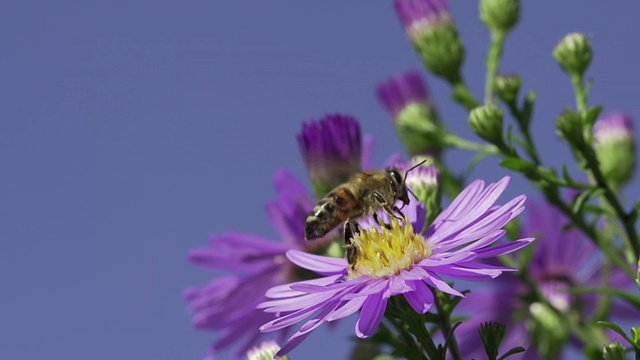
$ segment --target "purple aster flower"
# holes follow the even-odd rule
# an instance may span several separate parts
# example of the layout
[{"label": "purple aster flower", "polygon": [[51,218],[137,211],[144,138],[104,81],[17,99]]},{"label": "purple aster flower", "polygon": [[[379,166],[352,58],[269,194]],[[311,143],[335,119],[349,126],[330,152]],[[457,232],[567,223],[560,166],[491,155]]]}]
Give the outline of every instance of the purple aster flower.
[{"label": "purple aster flower", "polygon": [[594,146],[603,174],[612,184],[615,188],[619,188],[630,180],[635,172],[636,157],[632,118],[628,115],[620,112],[616,112],[597,121],[594,127]]},{"label": "purple aster flower", "polygon": [[377,90],[378,99],[385,107],[388,112],[395,118],[408,106],[414,104],[420,104],[424,106],[431,106],[431,100],[429,92],[425,82],[420,72],[415,70],[411,70],[397,75],[378,85]]},{"label": "purple aster flower", "polygon": [[435,74],[444,78],[453,85],[461,81],[460,69],[464,58],[464,49],[459,35],[450,14],[446,0],[395,0],[396,11],[404,27],[416,50],[429,70]]},{"label": "purple aster flower", "polygon": [[501,228],[524,210],[525,196],[519,196],[501,206],[494,203],[509,183],[509,177],[487,186],[480,180],[473,182],[422,232],[426,213],[424,204],[414,201],[404,209],[405,221],[400,223],[396,218],[380,214],[390,228],[382,227],[367,218],[361,221],[363,231],[353,240],[357,250],[356,263],[350,267],[345,259],[324,257],[293,250],[287,252],[287,256],[294,264],[325,276],[321,278],[273,287],[266,294],[271,300],[258,305],[267,312],[278,314],[278,318],[263,325],[260,330],[267,332],[280,331],[311,317],[283,346],[277,355],[287,354],[323,323],[338,320],[360,311],[355,330],[357,336],[365,338],[375,334],[384,314],[390,296],[402,295],[417,313],[424,313],[430,309],[434,300],[430,287],[455,296],[463,296],[460,292],[449,286],[441,277],[476,280],[496,277],[504,271],[515,270],[506,267],[487,265],[486,261],[522,248],[534,239],[527,238],[496,246],[489,246],[504,236],[506,231]]},{"label": "purple aster flower", "polygon": [[[304,241],[304,226],[306,217],[314,205],[314,200],[301,183],[288,171],[283,170],[275,174],[274,185],[279,195],[278,199],[267,204],[267,212],[272,222],[282,237],[282,241],[274,241],[251,234],[235,232],[211,236],[210,246],[192,250],[189,255],[190,262],[209,269],[230,272],[228,276],[216,278],[204,286],[189,288],[184,293],[184,297],[189,303],[188,309],[193,315],[192,324],[199,329],[217,331],[221,335],[210,349],[210,359],[221,350],[234,346],[236,349],[233,356],[237,358],[263,337],[258,330],[259,326],[275,318],[272,314],[268,314],[256,309],[256,305],[266,300],[264,294],[267,289],[280,284],[301,279],[304,272],[289,262],[285,256],[287,250],[293,249],[313,251],[310,247],[327,245],[326,240],[311,242]],[[286,337],[286,330],[276,335],[281,341]]]},{"label": "purple aster flower", "polygon": [[426,85],[419,71],[410,71],[395,76],[380,84],[377,88],[378,99],[394,119],[395,128],[400,138],[410,154],[414,155],[421,154],[437,155],[442,147],[442,140],[444,136],[444,130],[440,123],[436,109],[432,102]]},{"label": "purple aster flower", "polygon": [[441,22],[451,21],[447,0],[395,0],[395,9],[406,31],[412,39],[419,36],[425,29],[436,25]]},{"label": "purple aster flower", "polygon": [[[610,276],[607,281],[610,287],[627,288],[631,283],[624,273],[616,269],[610,275],[605,275],[601,256],[597,248],[577,230],[563,231],[569,222],[555,207],[548,204],[540,206],[533,204],[529,208],[528,220],[523,229],[523,235],[538,237],[529,270],[532,277],[539,286],[542,294],[551,305],[561,312],[566,313],[573,311],[584,314],[592,314],[596,309],[598,298],[594,295],[576,295],[566,291],[572,287],[601,287],[606,276]],[[501,347],[502,352],[518,345],[527,348],[522,359],[540,359],[540,353],[532,345],[531,332],[525,327],[532,324],[534,317],[549,315],[541,303],[528,304],[524,299],[532,295],[531,290],[513,274],[506,274],[487,286],[472,291],[460,305],[459,309],[470,314],[471,318],[463,323],[457,331],[457,336],[460,341],[463,354],[470,358],[483,358],[484,350],[477,332],[480,324],[489,321],[498,321],[507,325],[507,335]],[[557,336],[563,341],[568,341],[568,334],[562,334],[562,326],[558,326],[554,329],[545,329],[548,335]],[[611,316],[631,311],[622,306],[614,306]],[[560,354],[546,354],[554,357]]]},{"label": "purple aster flower", "polygon": [[336,186],[348,180],[351,175],[361,170],[363,146],[359,122],[354,118],[348,115],[332,114],[319,119],[303,124],[302,131],[297,137],[299,145],[315,191],[318,196],[322,196]]}]

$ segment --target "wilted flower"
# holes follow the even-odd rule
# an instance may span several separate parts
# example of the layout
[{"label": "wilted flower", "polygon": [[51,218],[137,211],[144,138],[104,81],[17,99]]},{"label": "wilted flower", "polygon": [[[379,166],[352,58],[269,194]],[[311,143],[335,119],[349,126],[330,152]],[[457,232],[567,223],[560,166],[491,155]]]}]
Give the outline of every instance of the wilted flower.
[{"label": "wilted flower", "polygon": [[628,115],[623,113],[617,112],[603,118],[597,121],[594,127],[594,147],[601,167],[605,177],[617,188],[619,188],[630,180],[635,171],[636,158],[635,153],[635,144],[633,130],[633,119]]},{"label": "wilted flower", "polygon": [[[607,275],[609,286],[625,288],[630,283],[621,271],[615,270],[610,274],[606,274],[597,248],[576,229],[565,231],[568,220],[554,207],[547,204],[541,205],[530,204],[529,215],[523,230],[524,235],[538,238],[528,270],[545,298],[546,302],[562,313],[577,312],[583,314],[591,313],[596,310],[597,297],[593,295],[577,295],[566,291],[573,287],[599,287]],[[566,326],[566,319],[557,317],[556,312],[539,302],[528,304],[525,299],[532,297],[532,290],[512,274],[506,274],[489,285],[472,291],[458,308],[472,317],[463,323],[457,332],[464,355],[469,358],[482,358],[484,351],[477,332],[480,324],[489,321],[498,321],[507,325],[507,336],[501,348],[503,352],[517,346],[525,347],[524,359],[540,359],[539,351],[555,358],[560,358],[559,352],[569,339],[569,333]],[[616,314],[615,308],[612,315]]]},{"label": "wilted flower", "polygon": [[444,131],[439,121],[437,112],[430,96],[425,82],[421,74],[417,71],[410,71],[397,75],[378,85],[377,90],[378,99],[394,119],[396,130],[410,155],[425,154],[437,156],[442,146]]},{"label": "wilted flower", "polygon": [[[234,357],[238,357],[259,340],[261,335],[258,329],[260,325],[274,318],[273,314],[268,314],[256,309],[256,305],[266,300],[264,294],[267,289],[277,285],[305,278],[303,270],[290,263],[285,256],[286,251],[292,249],[312,251],[309,247],[327,245],[324,241],[308,242],[304,241],[304,226],[306,217],[314,205],[313,197],[305,190],[303,185],[288,171],[284,170],[277,173],[274,179],[274,185],[279,194],[279,198],[267,204],[267,212],[276,230],[280,233],[283,241],[273,241],[253,234],[234,232],[210,237],[211,245],[205,248],[194,249],[189,254],[189,258],[192,263],[209,269],[230,272],[228,276],[216,278],[206,285],[187,289],[184,293],[184,297],[189,303],[189,311],[193,313],[192,324],[199,329],[217,331],[222,335],[212,346],[210,350],[211,355],[235,345]],[[277,335],[280,340],[285,340],[286,330]]]},{"label": "wilted flower", "polygon": [[446,0],[395,0],[396,11],[415,48],[428,68],[435,74],[443,77],[453,84],[460,80],[460,69],[464,59],[464,49],[459,35],[450,14]]},{"label": "wilted flower", "polygon": [[358,337],[365,338],[375,333],[383,317],[389,297],[401,294],[417,313],[426,313],[435,302],[430,287],[455,296],[463,296],[460,292],[449,286],[440,276],[474,280],[498,277],[502,272],[514,269],[484,264],[486,260],[515,251],[529,244],[534,239],[528,238],[489,247],[507,233],[501,228],[524,210],[525,196],[518,196],[502,206],[493,205],[508,184],[509,177],[486,187],[481,180],[474,181],[438,216],[430,227],[421,232],[425,223],[425,206],[415,200],[404,209],[405,221],[400,223],[396,218],[382,214],[383,221],[387,222],[389,228],[376,224],[368,217],[360,223],[364,230],[353,240],[357,250],[357,261],[352,267],[343,258],[331,258],[309,254],[294,250],[287,252],[287,257],[298,266],[322,274],[322,278],[276,286],[268,291],[266,296],[272,299],[259,305],[267,312],[278,314],[278,318],[262,326],[261,330],[267,332],[282,330],[312,316],[283,346],[278,355],[285,355],[298,345],[314,330],[324,323],[338,320],[360,311],[355,330]]}]

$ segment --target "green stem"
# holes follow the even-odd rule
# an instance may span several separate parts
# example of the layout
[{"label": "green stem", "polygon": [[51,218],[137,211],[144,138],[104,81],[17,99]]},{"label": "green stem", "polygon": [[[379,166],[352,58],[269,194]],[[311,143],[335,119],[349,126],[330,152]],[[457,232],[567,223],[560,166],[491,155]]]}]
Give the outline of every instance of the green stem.
[{"label": "green stem", "polygon": [[464,106],[469,111],[479,106],[480,104],[475,98],[467,86],[462,79],[460,79],[453,83],[453,87],[452,98],[456,101]]},{"label": "green stem", "polygon": [[456,360],[463,360],[460,348],[455,336],[453,333],[453,328],[450,321],[449,315],[444,309],[440,300],[438,296],[438,291],[431,287],[433,294],[434,299],[434,303],[436,307],[442,334],[445,339],[449,339],[449,343],[451,351],[452,358]]},{"label": "green stem", "polygon": [[460,149],[467,150],[496,155],[500,153],[499,149],[495,145],[489,144],[484,144],[464,139],[454,134],[447,133],[444,139],[444,143],[448,146]]},{"label": "green stem", "polygon": [[493,94],[495,86],[495,81],[498,74],[500,61],[503,51],[507,33],[500,31],[491,32],[491,43],[486,61],[487,69],[485,89],[485,104],[491,104],[493,101]]},{"label": "green stem", "polygon": [[574,74],[570,76],[576,95],[576,104],[577,108],[582,115],[585,115],[587,112],[587,92],[584,86],[584,80],[583,75]]},{"label": "green stem", "polygon": [[507,104],[511,114],[518,121],[516,121],[519,127],[520,132],[523,134],[525,142],[524,147],[525,151],[531,159],[536,165],[540,165],[541,161],[537,153],[537,150],[532,136],[529,128],[530,120],[517,106],[514,101]]}]

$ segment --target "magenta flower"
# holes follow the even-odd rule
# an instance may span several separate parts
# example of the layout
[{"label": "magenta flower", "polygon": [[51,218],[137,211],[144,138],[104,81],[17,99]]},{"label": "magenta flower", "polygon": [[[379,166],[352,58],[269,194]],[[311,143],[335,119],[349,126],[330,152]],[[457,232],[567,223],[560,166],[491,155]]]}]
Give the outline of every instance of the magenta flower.
[{"label": "magenta flower", "polygon": [[395,5],[396,11],[409,36],[413,39],[417,38],[426,29],[436,26],[442,22],[447,22],[451,21],[447,0],[396,0]]},{"label": "magenta flower", "polygon": [[425,82],[420,72],[414,70],[405,72],[392,77],[378,85],[376,92],[379,100],[384,106],[387,111],[398,121],[398,115],[410,105],[417,104],[424,106],[431,106],[431,98]]},{"label": "magenta flower", "polygon": [[[593,295],[576,295],[566,291],[572,287],[602,287],[604,276],[609,276],[609,287],[627,288],[631,283],[622,271],[616,269],[609,275],[604,274],[602,259],[597,248],[577,230],[563,231],[569,220],[553,206],[546,204],[539,206],[532,204],[529,209],[529,215],[522,232],[524,235],[537,237],[533,258],[529,266],[530,273],[548,302],[561,312],[577,311],[583,314],[593,314],[597,305],[597,297]],[[460,309],[469,313],[472,317],[463,323],[457,331],[463,354],[469,358],[486,356],[477,332],[481,323],[489,321],[498,321],[507,325],[507,335],[501,347],[502,352],[517,346],[522,346],[526,349],[522,359],[538,359],[541,355],[532,346],[531,331],[524,326],[531,323],[532,318],[540,315],[540,303],[529,304],[523,299],[531,296],[531,290],[525,284],[512,274],[506,274],[487,286],[472,291],[460,305]],[[627,314],[633,311],[623,306],[614,306],[611,316]]]},{"label": "magenta flower", "polygon": [[[267,213],[275,227],[281,235],[282,241],[275,241],[247,233],[235,232],[211,236],[209,247],[194,249],[189,254],[189,258],[192,263],[213,270],[222,270],[232,274],[214,279],[206,285],[187,289],[184,293],[184,297],[189,303],[188,309],[193,315],[192,322],[195,328],[219,332],[220,336],[210,349],[210,356],[235,345],[234,358],[238,358],[263,337],[258,330],[259,326],[275,317],[255,309],[258,304],[266,300],[264,294],[267,289],[300,278],[298,269],[286,259],[285,252],[291,249],[311,251],[309,245],[318,246],[324,245],[322,241],[312,243],[304,241],[304,226],[306,217],[314,205],[314,200],[295,177],[285,169],[275,175],[274,186],[279,193],[279,198],[267,204]],[[286,330],[276,335],[280,342],[286,335]]]},{"label": "magenta flower", "polygon": [[510,181],[506,177],[500,181],[485,187],[483,181],[478,180],[469,185],[435,220],[422,236],[421,231],[425,223],[425,206],[415,200],[403,210],[408,221],[400,222],[396,219],[382,216],[390,224],[390,229],[382,228],[369,219],[361,222],[363,230],[354,241],[358,254],[356,263],[352,268],[345,259],[331,258],[291,250],[286,255],[294,264],[325,276],[321,278],[273,287],[265,293],[271,300],[258,305],[267,312],[278,314],[277,318],[260,327],[263,332],[281,331],[310,317],[279,351],[277,355],[287,354],[323,323],[338,320],[360,311],[355,330],[357,336],[365,338],[375,334],[384,314],[390,296],[402,295],[417,313],[426,313],[433,304],[433,295],[429,287],[457,296],[464,296],[445,282],[441,276],[475,280],[495,277],[513,269],[485,264],[486,260],[515,251],[529,244],[533,239],[527,238],[496,246],[488,247],[507,233],[501,228],[524,210],[525,196],[518,196],[502,206],[493,206]]},{"label": "magenta flower", "polygon": [[[259,331],[259,326],[275,318],[273,314],[256,309],[256,305],[268,300],[264,295],[266,290],[274,286],[313,277],[311,273],[289,262],[285,254],[289,250],[318,252],[336,237],[334,232],[322,239],[307,241],[303,238],[306,219],[315,204],[315,198],[289,171],[283,170],[275,174],[274,185],[279,198],[267,204],[267,213],[276,230],[280,233],[282,241],[275,241],[251,234],[236,232],[212,236],[209,247],[192,250],[189,255],[191,262],[209,269],[229,272],[227,276],[214,279],[207,285],[186,290],[184,295],[189,304],[188,308],[193,315],[193,324],[196,328],[218,332],[220,336],[209,350],[210,357],[227,348],[235,347],[233,357],[238,358],[263,337]],[[326,123],[305,125],[299,139],[305,158],[309,156],[321,163],[330,164],[340,158],[361,162],[365,168],[372,156],[374,142],[372,137],[365,137],[364,146],[360,143],[359,124],[351,117],[335,116],[324,119]],[[278,341],[284,340],[287,333],[286,329],[275,334]],[[362,166],[358,162],[355,171]]]},{"label": "magenta flower", "polygon": [[348,180],[351,175],[362,170],[362,164],[368,161],[368,157],[374,140],[370,137],[365,137],[363,142],[358,121],[353,116],[338,114],[331,114],[320,119],[303,124],[302,130],[297,136],[301,152],[316,194],[320,196],[325,194],[336,186]]}]

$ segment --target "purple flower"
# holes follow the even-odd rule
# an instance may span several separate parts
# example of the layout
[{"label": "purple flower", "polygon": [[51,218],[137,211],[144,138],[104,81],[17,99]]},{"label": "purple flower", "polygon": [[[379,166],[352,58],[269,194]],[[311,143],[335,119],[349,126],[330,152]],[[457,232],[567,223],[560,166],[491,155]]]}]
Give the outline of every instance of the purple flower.
[{"label": "purple flower", "polygon": [[410,71],[395,76],[380,84],[377,88],[377,94],[380,101],[393,118],[396,132],[411,155],[426,154],[432,155],[437,157],[443,145],[442,143],[445,133],[444,129],[440,123],[437,112],[430,98],[427,87],[419,71]]},{"label": "purple flower", "polygon": [[266,294],[271,300],[258,305],[267,312],[278,314],[278,318],[263,325],[260,330],[267,332],[282,330],[310,317],[279,351],[278,355],[287,354],[323,323],[338,320],[360,311],[355,330],[357,337],[366,338],[375,333],[383,317],[389,297],[402,294],[417,313],[426,313],[433,304],[433,294],[429,287],[457,296],[464,296],[448,285],[441,276],[474,280],[492,278],[512,269],[506,267],[486,265],[485,261],[500,255],[508,254],[525,246],[534,239],[527,238],[496,246],[488,247],[507,233],[501,228],[524,210],[525,196],[518,196],[502,206],[493,206],[510,181],[507,176],[500,181],[487,186],[480,180],[473,182],[438,216],[430,227],[421,232],[425,222],[425,205],[415,201],[404,209],[406,218],[403,223],[382,213],[383,220],[389,223],[390,229],[374,224],[370,217],[360,222],[363,229],[354,241],[358,253],[355,265],[349,266],[345,259],[331,258],[309,254],[293,250],[287,252],[287,257],[298,266],[322,274],[321,278],[273,287]]},{"label": "purple flower", "polygon": [[409,36],[413,39],[419,35],[426,28],[431,27],[440,22],[446,21],[450,21],[450,15],[447,0],[395,0],[395,8],[398,15]]},{"label": "purple flower", "polygon": [[[577,230],[563,231],[569,222],[555,207],[548,204],[539,205],[531,204],[529,208],[529,215],[523,230],[524,236],[537,236],[533,257],[529,266],[529,272],[549,304],[565,314],[574,311],[584,314],[592,314],[596,309],[597,297],[592,295],[575,295],[566,291],[572,287],[598,287],[602,285],[605,274],[601,257],[597,248]],[[523,299],[532,297],[531,290],[513,274],[506,274],[487,286],[472,291],[460,305],[460,309],[469,313],[472,317],[463,323],[457,332],[465,357],[482,357],[484,353],[477,331],[481,323],[488,321],[498,321],[507,325],[507,336],[501,347],[501,353],[517,346],[525,347],[524,359],[540,359],[538,351],[532,347],[531,331],[525,327],[536,316],[540,315],[543,310],[539,303],[529,304]],[[609,287],[628,287],[630,282],[623,272],[616,269],[610,274]],[[613,317],[618,310],[628,311],[622,307],[614,307]],[[562,331],[561,326],[555,330]]]},{"label": "purple flower", "polygon": [[[326,241],[308,242],[304,241],[304,226],[306,217],[314,205],[313,198],[296,178],[285,169],[275,174],[274,185],[279,195],[278,199],[267,204],[267,212],[274,226],[281,236],[283,241],[274,241],[251,234],[235,232],[211,236],[210,246],[192,250],[189,254],[189,258],[192,263],[213,270],[220,270],[231,273],[227,276],[216,278],[204,286],[189,288],[184,293],[184,297],[189,303],[188,309],[193,315],[192,324],[199,329],[217,331],[221,335],[210,349],[210,359],[221,350],[235,346],[234,357],[238,358],[263,337],[258,330],[259,326],[275,318],[272,314],[268,314],[256,309],[257,304],[267,300],[264,296],[265,291],[274,286],[303,278],[300,270],[288,261],[285,256],[286,251],[292,249],[312,251],[309,247],[326,245]],[[286,330],[276,335],[281,341],[286,337]]]},{"label": "purple flower", "polygon": [[414,104],[419,104],[425,106],[431,106],[431,101],[428,89],[420,72],[415,70],[411,70],[392,77],[386,81],[378,85],[377,90],[378,98],[390,114],[396,119],[399,114],[408,106]]},{"label": "purple flower", "polygon": [[633,119],[628,115],[623,113],[617,112],[597,121],[594,127],[594,148],[600,164],[601,169],[605,177],[616,190],[629,181],[635,173],[636,158],[634,137],[633,130]]},{"label": "purple flower", "polygon": [[[315,191],[317,195],[322,196],[336,186],[348,180],[351,175],[362,170],[363,143],[361,139],[360,125],[356,119],[348,115],[332,114],[324,117],[319,120],[304,124],[301,133],[297,136],[299,145]],[[365,145],[369,144],[372,140],[366,140]]]},{"label": "purple flower", "polygon": [[599,144],[617,141],[630,141],[633,137],[633,121],[630,115],[620,112],[615,112],[602,119],[598,120],[594,126],[594,136],[597,143]]}]

